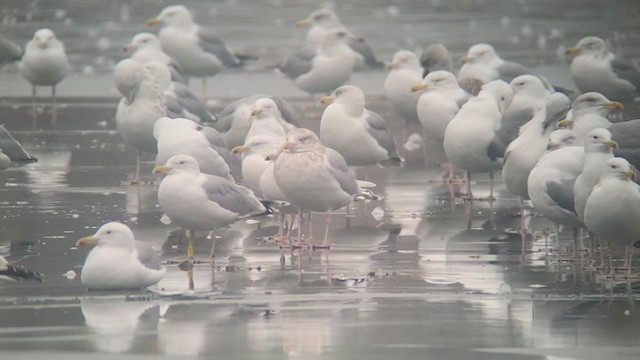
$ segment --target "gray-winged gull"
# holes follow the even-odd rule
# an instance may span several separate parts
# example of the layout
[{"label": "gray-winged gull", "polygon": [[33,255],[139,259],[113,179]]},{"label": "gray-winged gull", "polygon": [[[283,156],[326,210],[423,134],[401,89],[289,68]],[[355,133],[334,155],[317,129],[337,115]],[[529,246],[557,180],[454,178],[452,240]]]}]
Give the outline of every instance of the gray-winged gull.
[{"label": "gray-winged gull", "polygon": [[[612,158],[603,165],[602,176],[590,195],[585,206],[584,217],[585,225],[601,239],[609,242],[610,246],[625,246],[629,259],[625,259],[628,275],[631,271],[631,263],[634,243],[640,238],[640,195],[640,186],[634,182],[636,174],[627,161],[621,158]],[[610,272],[614,272],[610,256]]]},{"label": "gray-winged gull", "polygon": [[272,136],[266,135],[257,135],[247,139],[244,145],[237,146],[232,149],[233,153],[242,154],[242,171],[243,185],[249,188],[259,197],[263,197],[260,185],[260,179],[263,173],[266,169],[269,163],[266,158],[275,151],[277,145],[281,143],[282,139],[278,140]]},{"label": "gray-winged gull", "polygon": [[38,159],[30,155],[24,148],[12,135],[5,127],[4,125],[0,125],[0,152],[2,160],[2,165],[0,165],[0,169],[4,170],[12,163],[29,163],[38,161]]},{"label": "gray-winged gull", "polygon": [[589,92],[579,96],[572,102],[572,114],[570,119],[566,119],[561,122],[561,126],[571,126],[572,130],[577,138],[577,144],[581,144],[587,134],[597,128],[608,128],[611,124],[607,117],[611,113],[622,109],[623,105],[621,103],[607,99],[604,95],[594,92]]},{"label": "gray-winged gull", "polygon": [[173,223],[187,230],[189,241],[189,246],[187,250],[187,262],[192,261],[193,251],[193,231],[211,231],[210,235],[212,242],[211,261],[214,262],[215,230],[223,226],[231,224],[240,219],[264,214],[269,211],[256,197],[252,191],[245,187],[237,185],[221,177],[201,173],[197,161],[189,155],[179,154],[169,159],[165,165],[156,166],[153,171],[154,174],[166,174],[160,184],[158,191],[158,198],[160,206]]},{"label": "gray-winged gull", "polygon": [[157,284],[164,276],[167,270],[161,266],[159,258],[153,249],[145,243],[135,240],[134,235],[128,226],[117,222],[110,222],[101,226],[94,235],[82,238],[77,241],[76,246],[95,244],[96,245],[87,256],[81,272],[81,280],[82,284],[92,290],[113,290],[138,289]]},{"label": "gray-winged gull", "polygon": [[144,63],[151,61],[158,61],[168,66],[171,74],[171,80],[183,83],[186,81],[182,75],[180,67],[176,60],[171,57],[163,51],[160,41],[156,35],[146,32],[135,34],[129,44],[126,44],[123,48],[124,53],[130,53],[129,57],[134,60]]},{"label": "gray-winged gull", "polygon": [[385,120],[378,114],[365,108],[365,96],[361,89],[355,86],[346,85],[340,87],[333,92],[332,96],[327,96],[320,99],[321,104],[329,104],[322,114],[320,128],[320,139],[324,145],[337,151],[342,155],[349,166],[368,166],[376,164],[399,164],[403,161],[398,155],[393,136]]},{"label": "gray-winged gull", "polygon": [[[304,19],[298,21],[294,24],[298,27],[310,26],[305,39],[305,45],[312,48],[319,47],[325,34],[330,30],[338,28],[344,28],[337,15],[333,10],[322,8],[313,11]],[[380,68],[384,66],[383,62],[378,61],[371,48],[363,41],[351,41],[349,44],[354,53],[355,59],[354,67],[359,68],[369,67],[372,68]]]},{"label": "gray-winged gull", "polygon": [[32,91],[33,101],[32,105],[33,127],[36,126],[37,113],[36,108],[36,86],[52,86],[51,98],[53,105],[53,110],[52,121],[55,126],[57,119],[56,88],[57,84],[65,78],[68,73],[70,68],[63,43],[57,39],[54,33],[48,29],[44,28],[35,32],[32,40],[27,43],[19,67],[20,72],[24,78],[32,84]]},{"label": "gray-winged gull", "polygon": [[573,47],[567,49],[566,53],[575,55],[571,63],[571,73],[575,84],[581,92],[598,92],[611,99],[623,101],[631,99],[637,96],[640,89],[640,72],[636,66],[627,59],[616,55],[610,52],[605,42],[601,38],[590,36],[582,39]]},{"label": "gray-winged gull", "polygon": [[277,105],[271,98],[260,98],[252,105],[251,124],[245,138],[245,142],[258,135],[267,135],[274,138],[279,142],[283,142],[287,133],[293,126],[283,120]]},{"label": "gray-winged gull", "polygon": [[412,123],[419,123],[417,112],[417,104],[420,94],[411,91],[411,86],[421,81],[423,70],[416,54],[407,50],[400,50],[394,54],[391,62],[386,66],[390,70],[384,82],[384,93],[387,100],[390,104],[395,113],[399,115],[405,122]]},{"label": "gray-winged gull", "polygon": [[445,152],[447,156],[455,166],[467,171],[468,182],[467,187],[467,198],[472,199],[470,173],[490,173],[491,185],[489,199],[493,199],[493,172],[501,167],[502,159],[493,157],[489,152],[491,143],[495,135],[495,131],[502,116],[508,107],[512,97],[512,89],[507,83],[501,80],[495,80],[484,85],[477,97],[471,99],[462,107],[451,121],[445,130],[444,145]]}]

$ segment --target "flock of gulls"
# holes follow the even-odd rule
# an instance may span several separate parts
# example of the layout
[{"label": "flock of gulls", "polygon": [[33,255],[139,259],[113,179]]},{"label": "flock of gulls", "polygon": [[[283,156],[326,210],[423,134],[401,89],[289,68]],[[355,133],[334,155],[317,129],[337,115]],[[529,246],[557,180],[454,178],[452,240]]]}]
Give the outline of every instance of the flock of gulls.
[{"label": "flock of gulls", "polygon": [[[215,230],[245,218],[274,214],[282,218],[277,240],[283,249],[329,249],[331,213],[355,201],[378,201],[374,184],[355,178],[355,168],[404,165],[386,119],[365,107],[366,94],[359,88],[348,84],[353,70],[384,67],[365,41],[344,27],[333,10],[317,9],[295,26],[310,26],[304,46],[274,67],[326,107],[320,120],[320,134],[300,126],[299,115],[282,97],[259,93],[231,102],[220,114],[212,115],[186,84],[192,78],[207,79],[227,67],[240,67],[251,58],[233,53],[211,30],[196,23],[186,6],[176,5],[167,7],[145,24],[161,26],[157,35],[139,32],[123,50],[130,56],[117,64],[114,71],[115,84],[122,96],[117,108],[116,126],[124,141],[138,151],[138,164],[133,183],[140,183],[140,162],[145,153],[156,155],[153,173],[159,176],[158,201],[170,223],[185,228],[189,241],[186,258],[179,268],[190,271],[194,258],[192,242],[196,231],[209,233],[208,238],[215,242]],[[463,66],[457,71],[444,44],[432,44],[420,55],[400,49],[386,65],[389,71],[384,86],[385,97],[395,113],[407,123],[421,124],[429,161],[448,170],[441,182],[467,182],[466,199],[492,201],[494,175],[497,171],[509,191],[522,199],[523,209],[528,203],[556,225],[575,228],[575,252],[609,253],[609,262],[602,260],[600,266],[615,276],[616,270],[611,261],[613,249],[626,247],[625,264],[627,275],[631,270],[632,245],[640,239],[640,194],[636,168],[640,166],[640,119],[611,123],[611,114],[622,110],[623,104],[634,107],[640,88],[640,71],[629,61],[610,52],[605,41],[589,35],[565,52],[571,59],[571,73],[579,94],[556,88],[550,80],[520,64],[502,59],[490,44],[474,44],[461,60]],[[166,273],[154,251],[138,241],[126,225],[115,222],[103,224],[95,234],[78,240],[77,245],[95,244],[82,269],[81,280],[90,289],[142,288],[159,282]],[[70,70],[63,44],[50,29],[40,29],[26,46],[20,60],[19,71],[33,86],[35,119],[35,86],[51,86],[55,102],[55,88]],[[312,233],[303,234],[303,223],[310,220],[311,213],[327,213],[326,228],[322,242],[314,243]],[[490,173],[491,191],[487,198],[474,197],[471,178],[478,173]],[[242,158],[241,174],[231,174],[231,162]],[[464,180],[456,176],[456,169],[466,172]],[[582,242],[590,238],[590,251]],[[10,161],[0,158],[3,168]]]}]

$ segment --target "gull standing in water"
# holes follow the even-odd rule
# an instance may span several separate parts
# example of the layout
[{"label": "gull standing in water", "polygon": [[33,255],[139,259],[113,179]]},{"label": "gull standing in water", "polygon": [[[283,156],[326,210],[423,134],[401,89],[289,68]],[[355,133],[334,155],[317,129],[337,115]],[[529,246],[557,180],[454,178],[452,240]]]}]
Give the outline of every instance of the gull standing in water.
[{"label": "gull standing in water", "polygon": [[52,109],[52,122],[55,127],[57,120],[56,85],[65,78],[69,71],[69,65],[63,43],[57,39],[54,33],[49,29],[44,28],[36,31],[32,40],[27,43],[22,59],[19,65],[20,72],[24,78],[32,84],[32,93],[33,99],[32,108],[33,126],[35,129],[37,116],[36,101],[36,86],[52,86],[51,98],[53,106]]}]

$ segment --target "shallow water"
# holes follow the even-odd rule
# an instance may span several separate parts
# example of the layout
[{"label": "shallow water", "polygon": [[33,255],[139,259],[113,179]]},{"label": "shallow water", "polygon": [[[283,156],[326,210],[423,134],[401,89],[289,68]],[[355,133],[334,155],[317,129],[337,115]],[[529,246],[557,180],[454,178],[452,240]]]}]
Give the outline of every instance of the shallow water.
[{"label": "shallow water", "polygon": [[[529,208],[525,213],[530,235],[521,237],[519,201],[498,184],[496,202],[464,202],[458,187],[432,183],[446,172],[423,166],[421,150],[409,153],[406,168],[370,169],[368,176],[385,199],[379,203],[353,204],[348,227],[344,213],[334,215],[330,252],[283,254],[269,237],[275,233],[277,219],[264,218],[259,222],[240,222],[218,232],[215,267],[199,264],[194,271],[195,290],[189,292],[186,274],[170,263],[166,278],[146,292],[88,292],[79,281],[61,276],[71,270],[78,274],[88,250],[74,248],[76,239],[93,233],[102,223],[114,220],[126,222],[139,239],[157,248],[165,262],[184,259],[185,241],[173,226],[161,223],[150,162],[145,165],[147,185],[137,187],[125,185],[133,176],[135,153],[127,149],[114,129],[115,95],[109,72],[118,50],[135,32],[143,30],[142,20],[155,14],[167,2],[155,1],[81,2],[66,1],[32,7],[19,2],[3,5],[3,35],[25,41],[42,21],[52,27],[67,44],[76,73],[62,83],[59,127],[51,129],[47,105],[41,109],[37,131],[30,130],[29,88],[10,65],[0,76],[0,113],[6,125],[40,161],[0,172],[0,253],[16,263],[46,273],[45,282],[0,282],[0,356],[4,359],[58,357],[73,358],[92,353],[118,353],[141,358],[153,355],[216,355],[221,358],[299,358],[560,359],[637,359],[640,355],[637,283],[628,292],[624,279],[608,279],[584,262],[572,262],[570,229],[560,233],[561,251],[551,251],[555,238],[552,225]],[[483,40],[497,45],[506,58],[522,61],[571,86],[566,67],[556,56],[557,49],[595,31],[628,56],[638,56],[638,7],[634,1],[605,2],[559,1],[481,2],[399,1],[395,3],[353,1],[335,4],[344,21],[366,36],[383,60],[400,46],[415,48],[439,38],[458,56],[472,43]],[[321,110],[285,79],[262,68],[294,48],[304,36],[288,25],[314,8],[313,1],[229,2],[217,4],[186,3],[203,19],[215,9],[215,25],[225,39],[243,49],[257,51],[262,57],[248,73],[230,72],[209,81],[210,107],[218,111],[231,97],[260,91],[285,96],[303,116],[306,125],[317,130]],[[353,81],[366,89],[369,106],[383,115],[399,134],[402,127],[381,96],[384,72],[357,73]],[[210,252],[210,243],[199,233],[195,254],[204,260]],[[488,195],[488,178],[478,177],[473,184],[478,196]],[[539,35],[555,28],[562,36],[539,47]],[[324,216],[316,214],[312,223],[317,239],[324,229]],[[556,11],[581,4],[561,16]],[[16,14],[17,24],[6,19],[8,14]]]}]

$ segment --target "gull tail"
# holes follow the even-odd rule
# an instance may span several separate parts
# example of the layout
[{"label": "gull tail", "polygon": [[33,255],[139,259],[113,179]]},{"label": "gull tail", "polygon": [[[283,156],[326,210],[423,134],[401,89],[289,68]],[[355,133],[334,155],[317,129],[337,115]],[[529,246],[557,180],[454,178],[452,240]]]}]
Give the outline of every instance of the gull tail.
[{"label": "gull tail", "polygon": [[379,163],[380,166],[385,167],[403,167],[405,161],[402,157],[398,156],[393,156]]},{"label": "gull tail", "polygon": [[11,134],[4,126],[5,125],[0,125],[0,148],[4,154],[5,154],[10,158],[12,162],[21,163],[26,163],[37,162],[38,159],[30,155],[22,146]]},{"label": "gull tail", "polygon": [[358,201],[369,200],[378,201],[383,199],[382,195],[377,195],[374,193],[372,191],[360,188],[358,193],[357,194],[353,196],[354,201]]},{"label": "gull tail", "polygon": [[17,281],[22,279],[29,280],[35,280],[41,282],[43,281],[44,275],[41,273],[23,268],[19,266],[11,265],[6,265],[6,269],[0,270],[0,276],[5,276]]}]

